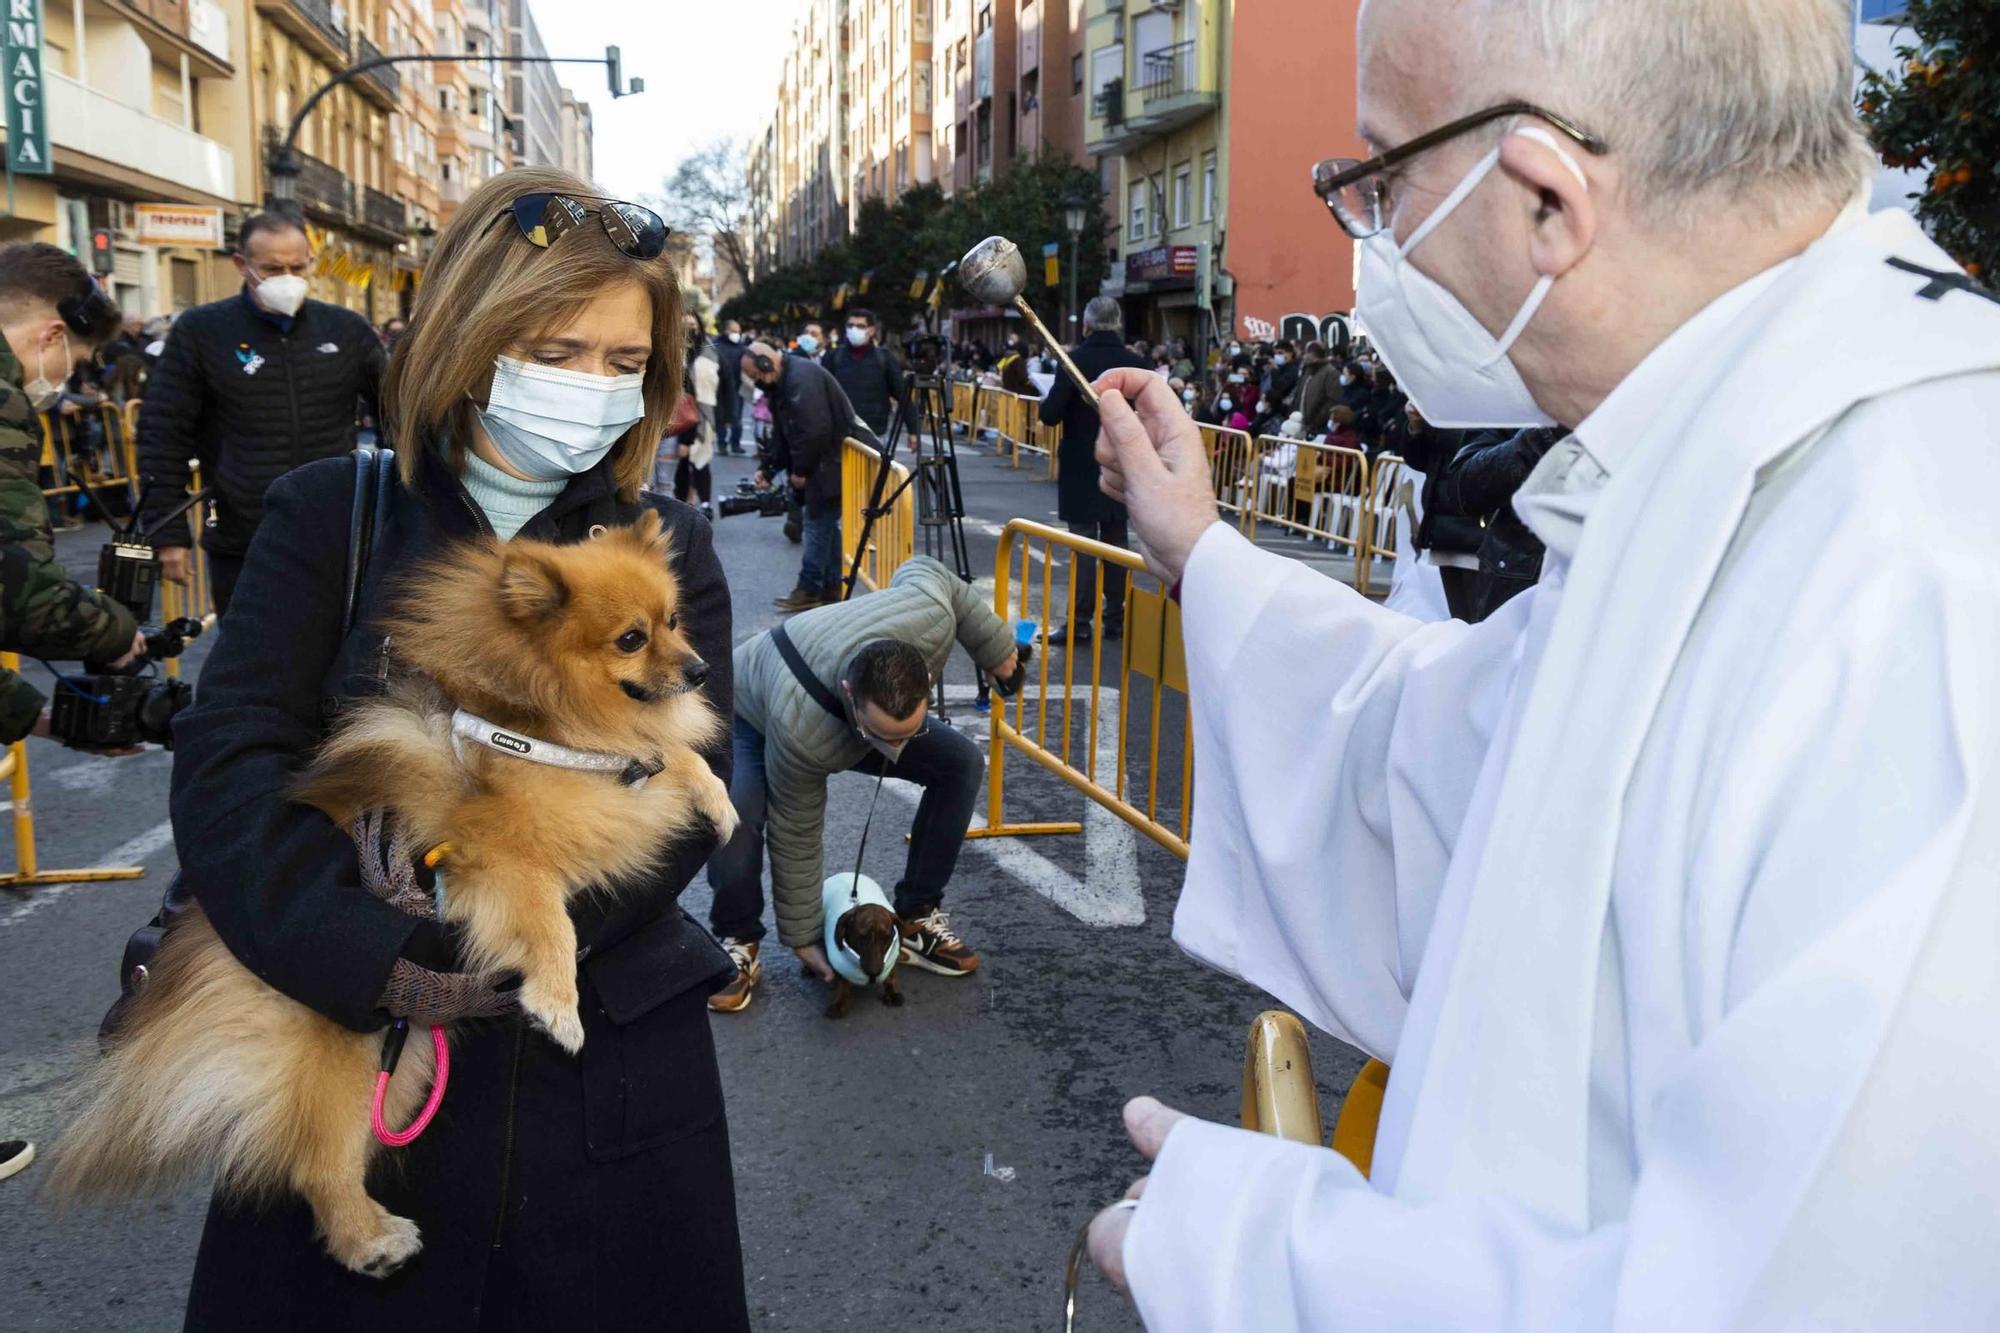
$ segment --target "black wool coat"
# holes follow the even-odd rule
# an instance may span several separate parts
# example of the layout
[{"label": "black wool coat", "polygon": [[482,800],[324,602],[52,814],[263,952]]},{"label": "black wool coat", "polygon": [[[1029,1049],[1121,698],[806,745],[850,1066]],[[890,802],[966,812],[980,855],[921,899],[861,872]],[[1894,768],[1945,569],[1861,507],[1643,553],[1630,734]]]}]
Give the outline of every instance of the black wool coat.
[{"label": "black wool coat", "polygon": [[[727,957],[676,902],[713,847],[712,834],[676,844],[651,880],[575,904],[586,1044],[573,1058],[519,1018],[454,1027],[450,1080],[438,1117],[413,1147],[382,1152],[369,1181],[376,1198],[420,1227],[425,1249],[387,1281],[351,1275],[324,1255],[303,1202],[213,1203],[192,1280],[186,1327],[201,1330],[590,1330],[747,1329],[726,1124],[705,999],[731,970]],[[440,453],[426,451],[416,487],[396,492],[370,561],[354,631],[340,635],[355,470],[347,458],[311,464],[276,482],[219,642],[205,664],[195,705],[176,719],[171,809],[184,878],[230,950],[273,987],[359,1031],[386,1023],[375,1003],[399,954],[435,968],[454,964],[451,936],[377,901],[362,888],[352,844],[325,816],[283,795],[344,701],[375,691],[393,654],[376,624],[394,592],[395,572],[491,529]],[[693,646],[711,667],[703,692],[725,718],[732,710],[730,599],[707,522],[688,506],[659,497],[620,502],[606,462],[574,480],[522,533],[547,540],[582,541],[592,526],[631,523],[648,504],[664,517]],[[727,742],[707,757],[726,782]]]},{"label": "black wool coat", "polygon": [[[306,463],[348,453],[354,445],[359,403],[373,410],[387,355],[363,316],[334,305],[308,299],[287,331],[241,294],[189,310],[175,321],[159,361],[149,376],[137,433],[140,469],[145,489],[144,521],[149,527],[184,497],[190,459],[202,462],[205,484],[216,493],[215,524],[202,536],[205,549],[238,556],[247,549],[264,512],[266,491],[277,478]],[[185,518],[171,521],[161,532],[161,545],[190,545]]]},{"label": "black wool coat", "polygon": [[[1086,524],[1124,521],[1126,508],[1104,495],[1099,486],[1100,468],[1094,456],[1100,422],[1096,407],[1077,389],[1067,373],[1059,373],[1038,411],[1042,424],[1063,426],[1059,447],[1058,514],[1064,522]],[[1126,349],[1119,332],[1108,330],[1091,333],[1071,350],[1071,357],[1086,379],[1093,381],[1107,370],[1121,367],[1150,368],[1148,360]]]}]

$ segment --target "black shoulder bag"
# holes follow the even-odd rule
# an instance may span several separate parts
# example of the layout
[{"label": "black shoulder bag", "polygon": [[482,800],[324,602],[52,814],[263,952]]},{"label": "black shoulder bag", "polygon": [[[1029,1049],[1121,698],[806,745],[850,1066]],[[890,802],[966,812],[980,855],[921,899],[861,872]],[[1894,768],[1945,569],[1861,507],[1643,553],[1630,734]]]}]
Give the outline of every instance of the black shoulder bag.
[{"label": "black shoulder bag", "polygon": [[[353,450],[354,478],[342,614],[342,644],[351,632],[358,610],[367,568],[376,545],[379,515],[387,511],[396,479],[394,451],[363,446]],[[166,888],[161,907],[151,920],[131,935],[124,949],[119,972],[120,995],[100,1023],[99,1040],[101,1049],[114,1039],[121,1021],[149,974],[150,966],[172,918],[193,900],[178,869]]]}]

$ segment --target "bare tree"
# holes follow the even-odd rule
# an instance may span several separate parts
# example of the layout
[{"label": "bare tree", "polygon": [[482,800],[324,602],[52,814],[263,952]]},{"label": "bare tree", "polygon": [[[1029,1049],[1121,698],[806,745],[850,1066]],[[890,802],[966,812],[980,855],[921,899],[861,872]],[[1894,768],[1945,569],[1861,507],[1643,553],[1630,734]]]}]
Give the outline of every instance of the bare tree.
[{"label": "bare tree", "polygon": [[725,268],[733,273],[740,287],[747,288],[751,280],[752,258],[747,226],[749,195],[746,178],[746,152],[743,144],[726,138],[713,141],[685,157],[665,180],[658,210],[674,230],[711,247],[718,272]]}]

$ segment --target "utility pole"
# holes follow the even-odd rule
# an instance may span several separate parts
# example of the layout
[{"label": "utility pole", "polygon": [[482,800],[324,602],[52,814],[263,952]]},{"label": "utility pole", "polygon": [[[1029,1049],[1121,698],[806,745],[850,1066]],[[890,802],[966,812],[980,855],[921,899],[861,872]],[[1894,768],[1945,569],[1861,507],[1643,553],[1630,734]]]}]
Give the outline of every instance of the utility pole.
[{"label": "utility pole", "polygon": [[269,190],[266,205],[270,210],[301,218],[303,211],[296,198],[296,182],[301,169],[295,142],[305,121],[314,108],[330,91],[374,69],[400,63],[482,62],[563,64],[568,63],[604,65],[612,97],[616,98],[645,91],[644,79],[636,78],[623,82],[620,47],[613,45],[606,48],[604,56],[595,58],[563,58],[469,52],[449,54],[419,54],[378,56],[349,66],[317,89],[301,105],[292,118],[282,143],[272,150],[268,164]]}]

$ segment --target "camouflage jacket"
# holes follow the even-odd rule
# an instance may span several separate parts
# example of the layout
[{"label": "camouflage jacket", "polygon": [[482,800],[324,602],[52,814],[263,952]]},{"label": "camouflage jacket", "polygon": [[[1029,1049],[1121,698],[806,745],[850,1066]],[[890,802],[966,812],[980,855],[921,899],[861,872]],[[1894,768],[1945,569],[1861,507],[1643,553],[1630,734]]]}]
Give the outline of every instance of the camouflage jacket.
[{"label": "camouflage jacket", "polygon": [[[40,427],[24,390],[24,369],[0,338],[0,649],[57,660],[116,659],[128,650],[137,627],[130,611],[73,579],[55,557],[48,511],[38,474],[43,445]],[[28,733],[44,705],[43,695],[18,674],[0,667],[0,743],[12,743]]]}]

